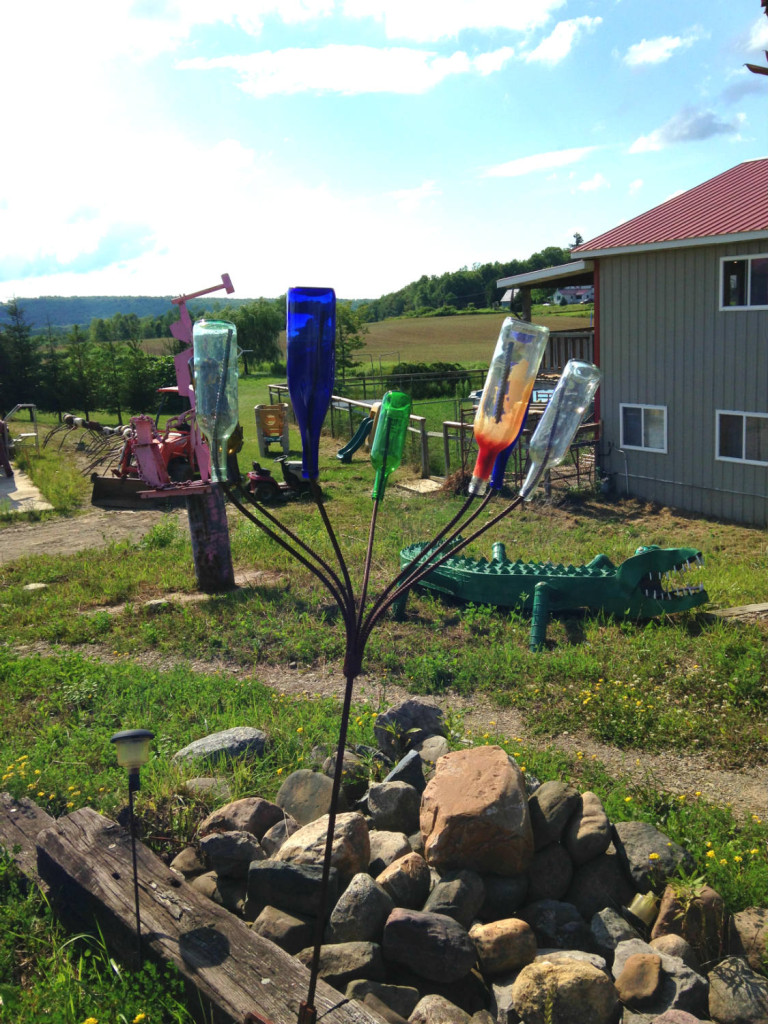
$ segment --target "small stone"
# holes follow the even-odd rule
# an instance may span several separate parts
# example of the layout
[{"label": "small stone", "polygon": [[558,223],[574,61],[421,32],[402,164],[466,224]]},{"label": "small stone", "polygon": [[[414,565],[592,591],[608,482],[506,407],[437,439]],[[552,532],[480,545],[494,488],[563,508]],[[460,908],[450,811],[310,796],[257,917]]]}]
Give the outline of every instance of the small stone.
[{"label": "small stone", "polygon": [[431,879],[429,868],[424,858],[412,851],[393,863],[377,876],[376,881],[390,896],[395,906],[419,910],[424,904],[429,894]]},{"label": "small stone", "polygon": [[[321,772],[314,772],[308,769],[299,769],[288,776],[282,784],[275,799],[276,804],[293,817],[300,825],[304,826],[328,814],[331,804],[333,781]],[[342,793],[339,793],[339,806],[343,811],[347,805]]]},{"label": "small stone", "polygon": [[659,956],[651,954],[635,954],[628,958],[621,973],[616,980],[616,988],[622,1003],[631,1008],[641,1009],[651,1001],[658,991],[661,979],[661,960]]},{"label": "small stone", "polygon": [[745,960],[731,956],[725,958],[709,972],[709,1015],[720,1024],[764,1024],[768,1021],[768,980],[751,969]]},{"label": "small stone", "polygon": [[197,851],[194,847],[186,847],[172,860],[169,866],[173,869],[179,871],[187,879],[204,872],[206,868]]},{"label": "small stone", "polygon": [[538,850],[551,843],[559,841],[568,821],[581,805],[581,796],[575,788],[560,781],[550,781],[542,784],[531,797],[529,801],[530,820],[534,838],[535,849]]},{"label": "small stone", "polygon": [[431,994],[423,997],[416,1006],[409,1019],[410,1024],[470,1024],[471,1016],[444,997],[436,994]]},{"label": "small stone", "polygon": [[231,801],[231,790],[227,781],[220,777],[213,777],[203,776],[186,780],[182,785],[181,789],[188,795],[211,801],[216,801],[220,800]]},{"label": "small stone", "polygon": [[[357,812],[339,813],[336,818],[332,845],[331,864],[337,869],[342,883],[346,883],[354,875],[367,869],[370,859],[370,846],[368,828],[363,816]],[[303,827],[288,838],[274,855],[275,861],[289,861],[295,863],[321,866],[324,858],[329,821],[328,816],[324,816]]]},{"label": "small stone", "polygon": [[407,836],[400,832],[374,830],[369,833],[370,853],[369,872],[376,878],[383,870],[396,860],[413,851]]},{"label": "small stone", "polygon": [[372,995],[385,1004],[402,1017],[407,1019],[410,1015],[420,999],[420,995],[417,989],[413,987],[396,985],[364,980],[359,980],[348,983],[345,994],[349,998],[363,1002],[368,995]]},{"label": "small stone", "polygon": [[291,955],[295,955],[312,943],[316,926],[316,919],[296,912],[292,913],[269,905],[264,907],[252,924],[252,930],[273,942]]},{"label": "small stone", "polygon": [[[319,969],[319,976],[334,988],[344,990],[349,983],[357,979],[385,981],[385,971],[381,947],[372,942],[347,942],[333,945],[324,945],[320,946]],[[311,946],[299,952],[296,957],[307,966],[312,962],[314,950]]]},{"label": "small stone", "polygon": [[576,960],[564,960],[557,962],[538,960],[522,969],[512,988],[511,995],[512,1007],[527,1024],[546,1024],[551,1021],[561,1024],[612,1024],[616,1019],[619,1003],[615,986],[605,974],[590,964]]},{"label": "small stone", "polygon": [[410,834],[419,828],[420,795],[417,789],[405,782],[394,781],[375,784],[369,788],[367,797],[369,813],[376,829]]},{"label": "small stone", "polygon": [[326,932],[326,942],[337,943],[352,941],[373,941],[380,942],[385,923],[394,906],[393,901],[388,892],[365,872],[360,872],[354,876],[346,889],[339,898],[332,910]]},{"label": "small stone", "polygon": [[581,865],[606,852],[611,842],[611,826],[601,801],[596,794],[588,791],[582,794],[580,803],[565,827],[562,840],[574,864]]},{"label": "small stone", "polygon": [[529,924],[519,919],[513,918],[485,924],[476,924],[469,930],[469,935],[475,946],[479,957],[481,970],[484,975],[497,975],[507,971],[518,969],[533,961],[536,955],[536,938]]},{"label": "small stone", "polygon": [[470,972],[475,962],[476,952],[467,932],[462,926],[447,916],[405,909],[395,908],[385,925],[382,947],[385,959],[390,963],[403,965],[416,974],[435,982],[449,982],[461,979]]},{"label": "small stone", "polygon": [[248,832],[240,831],[231,831],[220,833],[210,833],[202,838],[200,842],[201,852],[211,868],[221,877],[247,879],[250,863],[265,860],[265,854],[255,836]]},{"label": "small stone", "polygon": [[298,831],[301,827],[297,821],[290,815],[285,812],[281,820],[271,827],[267,831],[261,838],[260,842],[267,856],[273,856],[276,852],[283,844],[288,837]]},{"label": "small stone", "polygon": [[429,736],[445,734],[443,711],[435,705],[413,698],[409,698],[379,714],[374,725],[374,733],[378,745],[384,754],[395,759],[405,753],[415,744],[421,742]]},{"label": "small stone", "polygon": [[248,832],[260,839],[269,828],[284,817],[284,813],[280,807],[259,797],[246,797],[227,804],[219,808],[206,817],[198,828],[198,835],[204,836],[212,832],[241,831]]},{"label": "small stone", "polygon": [[433,888],[423,908],[426,912],[447,914],[468,929],[477,915],[485,899],[485,887],[481,878],[474,872],[466,870],[447,872]]}]

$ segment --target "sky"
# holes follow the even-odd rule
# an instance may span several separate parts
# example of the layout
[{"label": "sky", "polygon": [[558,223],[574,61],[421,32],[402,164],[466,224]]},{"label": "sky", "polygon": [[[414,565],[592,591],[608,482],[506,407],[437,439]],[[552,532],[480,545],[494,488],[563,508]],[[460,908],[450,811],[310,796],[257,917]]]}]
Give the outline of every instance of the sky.
[{"label": "sky", "polygon": [[577,232],[586,240],[743,161],[768,155],[768,78],[747,72],[745,62],[766,64],[768,20],[759,0],[449,0],[43,0],[26,0],[0,7],[3,142],[0,160],[0,301],[42,295],[175,295],[212,286],[229,272],[238,297],[278,296],[294,285],[332,286],[343,299],[377,298],[418,278],[487,262],[522,259],[548,246],[569,246]]}]

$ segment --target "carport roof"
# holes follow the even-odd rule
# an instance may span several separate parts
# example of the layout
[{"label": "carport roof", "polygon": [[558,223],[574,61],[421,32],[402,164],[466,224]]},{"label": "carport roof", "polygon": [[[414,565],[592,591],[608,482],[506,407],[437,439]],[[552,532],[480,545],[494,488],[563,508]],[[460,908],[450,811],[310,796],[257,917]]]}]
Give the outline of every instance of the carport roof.
[{"label": "carport roof", "polygon": [[580,259],[570,263],[553,267],[547,267],[539,270],[500,279],[496,282],[499,288],[538,287],[557,287],[562,284],[569,285],[591,284],[594,264],[591,260]]}]

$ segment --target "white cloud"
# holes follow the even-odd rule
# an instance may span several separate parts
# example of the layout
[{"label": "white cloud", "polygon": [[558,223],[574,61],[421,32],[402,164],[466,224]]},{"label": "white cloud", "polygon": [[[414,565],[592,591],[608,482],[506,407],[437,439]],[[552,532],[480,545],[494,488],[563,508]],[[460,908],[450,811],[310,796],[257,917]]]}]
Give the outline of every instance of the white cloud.
[{"label": "white cloud", "polygon": [[552,33],[527,55],[526,60],[530,62],[537,61],[549,63],[557,63],[566,57],[584,32],[591,32],[602,23],[602,18],[583,16],[578,18],[558,23]]},{"label": "white cloud", "polygon": [[415,188],[397,190],[387,193],[396,203],[399,210],[404,213],[412,213],[426,201],[442,195],[442,191],[437,188],[434,180],[426,180],[419,186]]},{"label": "white cloud", "polygon": [[178,62],[178,69],[206,71],[220,69],[233,70],[239,77],[239,88],[257,98],[278,94],[294,94],[307,91],[328,92],[350,95],[375,93],[423,94],[449,76],[474,72],[485,75],[501,68],[512,55],[512,49],[506,48],[471,58],[464,51],[457,51],[446,57],[433,52],[401,47],[379,49],[375,47],[333,44],[325,47],[311,49],[288,48],[277,51],[264,51],[242,56],[230,56],[210,59],[196,58]]},{"label": "white cloud", "polygon": [[382,23],[388,39],[407,39],[419,42],[435,42],[442,39],[453,38],[465,30],[489,31],[505,29],[519,33],[525,33],[546,23],[552,12],[564,5],[564,0],[452,0],[361,0],[343,0],[343,11],[346,16],[354,18],[370,17]]},{"label": "white cloud", "polygon": [[744,120],[744,115],[739,114],[729,121],[724,120],[711,110],[697,110],[693,108],[685,108],[659,128],[635,140],[629,148],[629,153],[638,153],[658,151],[681,142],[700,141],[720,135],[738,135],[739,127]]},{"label": "white cloud", "polygon": [[610,183],[601,172],[596,172],[590,179],[583,181],[577,185],[573,191],[590,192],[598,190],[603,188],[610,187]]},{"label": "white cloud", "polygon": [[753,25],[750,31],[748,43],[749,48],[753,50],[763,50],[768,49],[768,20],[762,15]]},{"label": "white cloud", "polygon": [[568,149],[546,152],[518,158],[486,169],[483,173],[482,177],[516,177],[564,166],[577,162],[598,147],[579,147]]},{"label": "white cloud", "polygon": [[677,52],[681,52],[687,49],[702,38],[702,32],[697,28],[692,30],[685,36],[663,36],[650,40],[643,39],[640,43],[633,44],[628,49],[623,59],[624,63],[630,66],[637,66],[645,64],[655,64],[662,63],[668,60]]},{"label": "white cloud", "polygon": [[643,187],[644,183],[643,179],[637,178],[632,181],[629,185],[628,191],[630,195],[634,195]]}]

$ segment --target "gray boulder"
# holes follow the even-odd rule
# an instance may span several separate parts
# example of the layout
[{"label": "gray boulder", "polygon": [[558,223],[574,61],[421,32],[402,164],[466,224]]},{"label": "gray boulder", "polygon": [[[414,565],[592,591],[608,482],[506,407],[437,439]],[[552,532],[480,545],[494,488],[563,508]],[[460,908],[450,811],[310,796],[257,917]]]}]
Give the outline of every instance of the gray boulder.
[{"label": "gray boulder", "polygon": [[268,740],[266,733],[254,728],[241,726],[218,732],[194,741],[175,753],[174,760],[184,760],[205,759],[214,763],[233,760],[244,757],[257,759],[262,757]]}]

